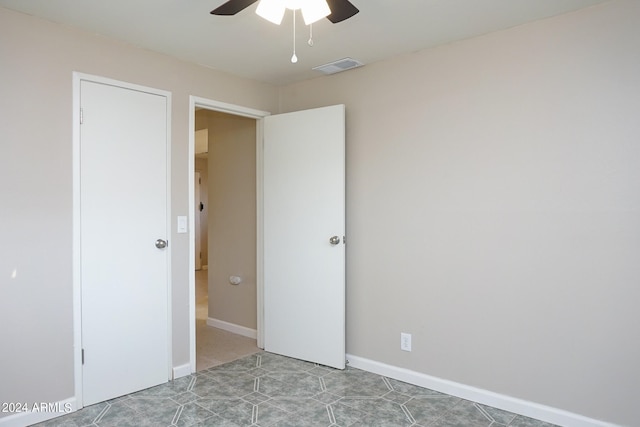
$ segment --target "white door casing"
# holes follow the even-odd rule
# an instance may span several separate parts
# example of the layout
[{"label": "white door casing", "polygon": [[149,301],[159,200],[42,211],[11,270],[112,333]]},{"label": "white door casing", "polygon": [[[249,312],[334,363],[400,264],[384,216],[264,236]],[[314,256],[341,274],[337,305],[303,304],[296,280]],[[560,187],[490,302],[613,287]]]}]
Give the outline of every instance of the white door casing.
[{"label": "white door casing", "polygon": [[[264,178],[264,157],[263,148],[265,141],[264,135],[265,119],[271,117],[269,112],[198,97],[190,96],[189,126],[191,130],[189,141],[189,172],[192,177],[195,170],[195,111],[197,107],[256,119],[256,140],[257,214],[257,297],[258,347],[265,348],[266,323],[264,310],[266,306],[265,283],[266,245],[264,241],[266,224]],[[340,232],[334,230],[341,240],[341,244],[334,247],[337,260],[337,283],[341,283],[341,289],[332,293],[337,297],[328,299],[333,303],[328,306],[337,307],[336,314],[330,314],[331,307],[323,314],[332,318],[334,322],[329,322],[335,333],[329,332],[323,335],[334,344],[329,346],[332,350],[321,350],[315,355],[322,355],[320,363],[343,369],[345,361],[345,287],[344,272],[345,252],[342,240],[344,233],[345,194],[344,177],[344,105],[328,108],[336,115],[330,118],[323,115],[322,108],[315,122],[315,127],[311,132],[324,132],[325,127],[334,129],[335,141],[340,141],[341,149],[336,150],[336,156],[331,163],[338,166],[338,181],[342,182],[337,186],[333,195],[340,199],[337,205],[339,214]],[[192,267],[189,278],[190,344],[190,371],[195,373],[195,271]],[[192,223],[195,215],[194,192],[194,181],[189,181],[190,209],[189,215]],[[195,244],[193,230],[190,234],[190,265],[195,266]],[[288,354],[293,357],[314,360],[315,356],[308,357],[304,354]],[[299,327],[298,319],[289,319],[288,326]],[[330,236],[326,235],[322,240],[327,242]],[[331,353],[331,357],[325,357],[325,353]],[[300,342],[299,348],[307,343]],[[323,341],[317,340],[314,346]],[[292,117],[289,113],[282,116]],[[307,111],[305,115],[309,115],[312,111]],[[300,177],[293,177],[294,181]]]},{"label": "white door casing", "polygon": [[81,390],[81,407],[169,381],[170,367],[170,317],[169,248],[156,248],[156,239],[167,241],[170,236],[168,166],[170,93],[97,78],[86,78],[76,74],[82,120],[79,125],[78,158],[79,167],[74,180],[79,193],[74,210],[77,214],[75,229],[77,233],[75,254],[78,266],[75,281],[80,284],[80,298],[76,297],[76,304],[80,303],[81,346],[84,351],[84,363],[80,369],[81,382],[76,381],[76,388]]},{"label": "white door casing", "polygon": [[[327,107],[265,117],[264,122],[263,173],[264,281],[264,350],[341,369],[345,366],[345,113],[345,105]],[[329,241],[334,236],[334,245]]]},{"label": "white door casing", "polygon": [[[256,119],[256,171],[257,181],[256,185],[257,199],[257,264],[256,268],[257,294],[257,346],[263,349],[263,326],[262,263],[261,259],[262,249],[262,186],[261,182],[262,170],[262,162],[261,158],[262,148],[262,118],[269,116],[269,112],[242,106],[194,96],[189,97],[189,129],[191,129],[189,136],[188,170],[189,176],[194,176],[197,132],[195,128],[195,116],[196,108],[201,108]],[[180,375],[196,372],[196,318],[195,299],[195,236],[192,229],[189,234],[189,265],[194,267],[190,268],[189,279],[189,364],[188,369],[179,369]],[[193,180],[189,180],[188,192],[189,196],[189,213],[190,223],[193,223],[196,213],[194,198],[195,184]]]}]

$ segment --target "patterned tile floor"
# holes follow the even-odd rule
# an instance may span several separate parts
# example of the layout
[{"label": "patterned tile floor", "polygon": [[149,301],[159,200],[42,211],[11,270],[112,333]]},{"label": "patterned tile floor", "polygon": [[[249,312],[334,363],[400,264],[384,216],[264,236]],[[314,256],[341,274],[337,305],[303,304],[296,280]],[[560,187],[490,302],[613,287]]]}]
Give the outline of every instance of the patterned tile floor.
[{"label": "patterned tile floor", "polygon": [[265,352],[255,354],[184,377],[159,386],[88,407],[76,412],[38,425],[44,427],[116,426],[120,427],[171,426],[215,426],[234,427],[238,426],[309,427],[313,426],[336,427],[412,426],[417,427],[552,427],[549,424],[349,367],[341,371]]}]

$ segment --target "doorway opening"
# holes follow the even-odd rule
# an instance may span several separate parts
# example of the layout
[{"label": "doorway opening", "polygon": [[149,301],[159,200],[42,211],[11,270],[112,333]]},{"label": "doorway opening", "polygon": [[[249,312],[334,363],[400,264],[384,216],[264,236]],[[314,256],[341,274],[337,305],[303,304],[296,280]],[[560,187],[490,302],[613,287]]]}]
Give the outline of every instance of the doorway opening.
[{"label": "doorway opening", "polygon": [[[255,332],[258,347],[274,353],[340,369],[345,365],[345,252],[345,106],[337,105],[275,115],[268,118],[268,113],[191,97],[190,126],[189,212],[192,225],[195,213],[193,192],[195,115],[197,108],[225,113],[252,119],[254,125],[255,151],[255,299],[256,303]],[[191,347],[191,369],[195,372],[196,339],[195,332],[195,247],[191,231],[190,251],[191,271],[190,283]],[[243,282],[244,278],[226,270],[220,281],[228,289]],[[248,329],[241,324],[221,320],[212,325],[235,332],[242,332]],[[209,275],[217,259],[210,253],[213,234],[209,234]]]},{"label": "doorway opening", "polygon": [[269,113],[192,97],[190,108],[190,215],[192,224],[190,248],[190,309],[191,371],[195,372],[257,352],[261,346],[261,311],[259,275],[258,217],[260,188],[257,169],[260,140],[260,119]]}]

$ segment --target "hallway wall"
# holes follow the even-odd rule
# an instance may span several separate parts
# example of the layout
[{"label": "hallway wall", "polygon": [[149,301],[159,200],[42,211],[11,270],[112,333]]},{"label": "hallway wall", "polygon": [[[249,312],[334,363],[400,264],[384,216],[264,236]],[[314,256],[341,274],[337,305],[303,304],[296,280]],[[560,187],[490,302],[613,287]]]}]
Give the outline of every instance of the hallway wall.
[{"label": "hallway wall", "polygon": [[[209,318],[255,330],[257,326],[256,277],[256,120],[208,110],[197,110],[196,115],[196,129],[209,128],[208,177],[209,217],[208,237],[209,245],[208,263],[209,287]],[[229,284],[229,276],[238,276],[242,278],[242,283],[238,285]]]},{"label": "hallway wall", "polygon": [[208,186],[208,158],[196,158],[195,163],[195,171],[200,173],[201,182],[200,187],[200,194],[201,202],[203,205],[203,210],[200,212],[197,206],[196,209],[195,214],[200,216],[200,227],[201,259],[202,266],[203,268],[207,267],[208,261],[208,215],[209,209]]}]

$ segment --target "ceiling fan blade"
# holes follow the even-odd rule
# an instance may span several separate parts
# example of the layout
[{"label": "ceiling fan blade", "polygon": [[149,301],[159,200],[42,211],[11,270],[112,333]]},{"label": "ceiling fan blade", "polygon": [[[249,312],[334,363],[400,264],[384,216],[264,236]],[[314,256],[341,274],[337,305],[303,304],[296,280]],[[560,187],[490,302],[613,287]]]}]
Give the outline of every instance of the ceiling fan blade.
[{"label": "ceiling fan blade", "polygon": [[345,20],[353,16],[360,11],[348,0],[326,0],[332,13],[326,17],[333,23],[337,23]]},{"label": "ceiling fan blade", "polygon": [[230,15],[234,15],[248,7],[254,3],[259,0],[229,0],[209,13],[216,15],[222,15],[226,16]]}]

